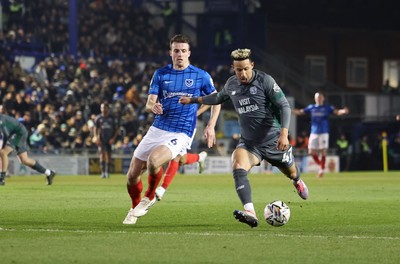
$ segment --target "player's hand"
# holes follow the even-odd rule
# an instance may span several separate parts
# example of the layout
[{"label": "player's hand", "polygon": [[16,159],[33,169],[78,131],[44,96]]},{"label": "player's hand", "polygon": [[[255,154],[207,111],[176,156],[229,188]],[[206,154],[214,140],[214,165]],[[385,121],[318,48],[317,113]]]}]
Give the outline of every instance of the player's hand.
[{"label": "player's hand", "polygon": [[180,97],[179,102],[179,103],[183,104],[187,105],[185,104],[190,104],[190,97],[188,97],[182,96],[184,97]]},{"label": "player's hand", "polygon": [[208,148],[212,148],[216,143],[216,140],[215,129],[207,125],[204,131],[204,137],[206,138],[207,142],[207,144]]},{"label": "player's hand", "polygon": [[159,115],[163,114],[162,104],[160,103],[155,103],[152,107],[151,109],[154,114],[158,114]]},{"label": "player's hand", "polygon": [[96,136],[95,135],[92,139],[92,142],[99,146],[101,143],[100,138]]},{"label": "player's hand", "polygon": [[289,141],[287,135],[283,135],[281,134],[278,140],[277,145],[277,150],[284,151],[288,149],[289,147]]},{"label": "player's hand", "polygon": [[349,108],[348,107],[344,107],[343,110],[344,110],[344,114],[348,114],[349,112]]}]

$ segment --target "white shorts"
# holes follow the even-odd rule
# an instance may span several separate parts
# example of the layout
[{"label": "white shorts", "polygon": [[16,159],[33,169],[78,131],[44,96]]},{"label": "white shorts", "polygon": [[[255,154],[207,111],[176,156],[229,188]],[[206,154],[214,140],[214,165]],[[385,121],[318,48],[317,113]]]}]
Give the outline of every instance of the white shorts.
[{"label": "white shorts", "polygon": [[156,147],[163,145],[169,148],[172,154],[172,159],[179,155],[183,155],[186,154],[186,150],[190,145],[193,139],[183,133],[171,132],[159,129],[155,127],[151,126],[146,134],[134,152],[133,156],[141,160],[146,161],[152,150]]},{"label": "white shorts", "polygon": [[318,150],[327,149],[329,148],[329,133],[325,133],[321,134],[310,134],[308,146],[308,149]]}]

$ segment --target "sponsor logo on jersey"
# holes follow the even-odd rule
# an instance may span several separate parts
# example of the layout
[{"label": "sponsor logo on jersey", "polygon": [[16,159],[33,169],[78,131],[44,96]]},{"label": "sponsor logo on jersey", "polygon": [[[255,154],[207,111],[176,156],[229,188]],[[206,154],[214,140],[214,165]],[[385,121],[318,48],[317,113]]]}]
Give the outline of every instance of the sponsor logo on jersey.
[{"label": "sponsor logo on jersey", "polygon": [[181,96],[189,97],[193,97],[193,94],[186,93],[182,92],[169,92],[164,90],[163,93],[163,95],[164,99],[176,97],[183,97]]}]

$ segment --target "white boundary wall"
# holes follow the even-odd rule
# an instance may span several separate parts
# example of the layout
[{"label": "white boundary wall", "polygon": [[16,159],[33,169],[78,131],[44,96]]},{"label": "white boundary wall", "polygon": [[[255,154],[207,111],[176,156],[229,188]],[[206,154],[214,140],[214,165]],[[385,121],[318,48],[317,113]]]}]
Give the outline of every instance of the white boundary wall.
[{"label": "white boundary wall", "polygon": [[[58,155],[48,155],[32,156],[31,154],[31,158],[32,158],[40,162],[44,167],[49,168],[56,171],[58,175],[89,175],[89,158],[85,156]],[[16,156],[11,156],[9,166],[9,172],[11,176],[18,175],[22,176],[27,175],[36,175],[39,173],[30,168],[21,164],[18,160]]]},{"label": "white boundary wall", "polygon": [[[89,175],[89,156],[65,155],[42,155],[40,156],[32,156],[33,159],[37,160],[45,167],[50,168],[56,171],[58,175]],[[210,174],[231,173],[231,157],[217,157],[211,156],[206,159],[206,168],[203,174]],[[14,176],[21,175],[19,176],[30,175],[37,175],[38,173],[30,168],[20,164],[16,156],[10,156],[9,173]],[[306,156],[304,157],[296,158],[296,162],[302,172],[318,172],[318,167],[310,156]],[[326,172],[339,172],[339,160],[338,156],[328,156],[326,160]],[[254,173],[275,172],[279,173],[278,169],[266,163],[262,162],[262,164],[253,168],[250,173]],[[198,174],[198,163],[184,166],[184,174]],[[127,156],[122,158],[129,161],[131,157]],[[127,169],[125,166],[123,174]]]}]

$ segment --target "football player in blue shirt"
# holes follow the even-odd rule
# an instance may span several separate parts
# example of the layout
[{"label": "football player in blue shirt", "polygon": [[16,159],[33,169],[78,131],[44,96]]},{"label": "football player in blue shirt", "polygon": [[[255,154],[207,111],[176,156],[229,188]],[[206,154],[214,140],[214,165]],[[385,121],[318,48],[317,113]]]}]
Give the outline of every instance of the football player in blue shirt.
[{"label": "football player in blue shirt", "polygon": [[[189,37],[182,35],[176,35],[170,39],[170,55],[173,63],[156,70],[150,83],[149,94],[146,105],[146,111],[155,114],[154,122],[134,152],[127,175],[127,190],[132,202],[132,206],[122,224],[135,224],[138,217],[145,215],[156,200],[155,191],[163,174],[162,166],[182,153],[190,146],[192,136],[196,127],[196,113],[199,105],[184,106],[178,102],[181,96],[193,96],[208,95],[216,92],[211,76],[205,71],[190,64],[189,58],[191,54]],[[214,130],[220,110],[220,106],[214,106],[211,110],[211,116],[204,132],[209,147],[213,146],[216,141]],[[146,169],[148,170],[148,187],[142,199],[141,195],[143,188],[141,176]]]},{"label": "football player in blue shirt", "polygon": [[329,117],[331,114],[340,115],[344,115],[349,113],[349,109],[345,107],[341,109],[337,109],[330,105],[324,103],[325,97],[322,92],[316,92],[314,97],[315,101],[315,104],[309,104],[306,108],[300,109],[292,109],[292,113],[296,115],[302,115],[309,114],[311,117],[311,129],[308,146],[308,153],[312,156],[314,160],[320,167],[317,177],[322,177],[324,173],[326,160],[327,150],[329,147]]}]

